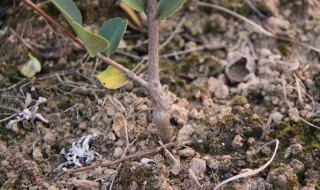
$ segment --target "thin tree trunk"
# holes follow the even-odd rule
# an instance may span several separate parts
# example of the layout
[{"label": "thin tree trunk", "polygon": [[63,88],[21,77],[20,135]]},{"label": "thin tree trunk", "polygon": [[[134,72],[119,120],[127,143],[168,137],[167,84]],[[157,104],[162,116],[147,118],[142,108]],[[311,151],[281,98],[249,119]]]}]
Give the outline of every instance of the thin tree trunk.
[{"label": "thin tree trunk", "polygon": [[159,67],[159,19],[157,11],[157,0],[148,0],[147,14],[148,22],[148,35],[149,39],[148,50],[149,54],[148,65],[148,87],[154,110],[153,113],[153,122],[157,128],[157,132],[162,141],[166,143],[172,139],[174,133],[170,123],[169,111],[171,106],[166,96],[165,92],[162,87],[160,81],[159,72],[160,74]]}]

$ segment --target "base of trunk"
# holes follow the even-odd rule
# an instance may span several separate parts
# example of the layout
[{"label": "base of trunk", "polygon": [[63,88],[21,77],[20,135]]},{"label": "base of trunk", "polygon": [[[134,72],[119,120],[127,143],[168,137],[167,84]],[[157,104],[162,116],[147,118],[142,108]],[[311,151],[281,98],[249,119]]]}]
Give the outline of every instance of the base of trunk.
[{"label": "base of trunk", "polygon": [[154,110],[153,115],[153,123],[156,125],[157,129],[157,133],[163,143],[169,143],[172,139],[174,135],[174,131],[170,123],[170,118],[168,112],[169,111],[159,110]]}]

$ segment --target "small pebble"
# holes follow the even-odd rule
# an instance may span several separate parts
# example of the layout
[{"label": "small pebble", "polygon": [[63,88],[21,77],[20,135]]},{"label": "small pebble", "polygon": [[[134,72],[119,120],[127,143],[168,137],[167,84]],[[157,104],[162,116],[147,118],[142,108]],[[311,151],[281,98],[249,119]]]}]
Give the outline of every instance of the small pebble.
[{"label": "small pebble", "polygon": [[116,139],[116,137],[114,133],[112,132],[111,132],[107,134],[107,138],[112,141],[115,141]]},{"label": "small pebble", "polygon": [[191,136],[194,132],[195,131],[193,127],[192,126],[188,124],[189,125],[185,125],[179,130],[177,140],[180,141],[185,141],[190,140]]},{"label": "small pebble", "polygon": [[239,135],[236,135],[232,142],[232,146],[235,148],[238,148],[243,146],[242,139],[243,138]]},{"label": "small pebble", "polygon": [[260,55],[263,57],[267,57],[273,54],[271,52],[269,49],[263,48],[260,50]]},{"label": "small pebble", "polygon": [[292,159],[292,162],[291,160],[290,165],[293,169],[295,173],[297,173],[302,172],[305,168],[304,164],[300,161],[296,159]]},{"label": "small pebble", "polygon": [[36,147],[34,147],[33,150],[32,154],[33,158],[34,159],[38,161],[41,161],[43,158],[43,154],[41,152],[40,148]]},{"label": "small pebble", "polygon": [[204,174],[206,170],[206,164],[205,160],[204,160],[197,158],[193,158],[191,161],[191,165],[190,167],[193,171],[195,175]]},{"label": "small pebble", "polygon": [[271,114],[271,117],[274,122],[279,122],[283,119],[283,115],[279,112],[275,112]]},{"label": "small pebble", "polygon": [[56,137],[53,133],[49,132],[46,132],[46,133],[43,138],[44,141],[49,144],[54,144],[56,141]]},{"label": "small pebble", "polygon": [[86,130],[87,126],[85,122],[82,122],[79,126],[79,128],[84,130],[85,128]]},{"label": "small pebble", "polygon": [[0,156],[3,152],[4,154],[7,150],[7,146],[5,145],[6,144],[0,141]]},{"label": "small pebble", "polygon": [[115,149],[113,155],[115,158],[120,158],[122,156],[123,152],[124,152],[122,148],[118,147],[116,148]]},{"label": "small pebble", "polygon": [[296,144],[291,145],[292,153],[294,155],[300,154],[302,152],[302,148],[303,148],[301,144],[298,143]]},{"label": "small pebble", "polygon": [[219,161],[215,160],[216,159],[212,159],[208,161],[208,166],[212,169],[217,170],[218,169],[220,164]]},{"label": "small pebble", "polygon": [[188,147],[184,149],[178,151],[178,155],[184,157],[189,157],[194,156],[195,152],[192,148]]},{"label": "small pebble", "polygon": [[267,182],[273,185],[273,189],[283,189],[298,190],[298,188],[299,184],[297,175],[295,173],[291,167],[287,165],[283,165],[270,171],[267,177]]},{"label": "small pebble", "polygon": [[305,174],[305,182],[307,186],[312,187],[316,189],[317,184],[319,184],[320,178],[319,173],[320,172],[315,170],[309,169]]},{"label": "small pebble", "polygon": [[6,167],[10,165],[10,164],[7,160],[3,160],[2,162],[1,160],[1,165],[2,167]]}]

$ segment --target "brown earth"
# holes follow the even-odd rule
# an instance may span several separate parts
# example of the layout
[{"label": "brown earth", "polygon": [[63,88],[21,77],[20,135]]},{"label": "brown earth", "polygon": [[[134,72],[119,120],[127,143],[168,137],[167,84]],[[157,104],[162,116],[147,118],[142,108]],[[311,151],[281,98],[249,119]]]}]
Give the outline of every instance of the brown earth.
[{"label": "brown earth", "polygon": [[[101,167],[74,174],[58,176],[52,171],[65,161],[60,152],[64,147],[67,151],[80,137],[94,133],[98,136],[90,145],[103,157],[96,157],[92,164],[120,159],[125,151],[126,156],[160,147],[152,119],[151,103],[143,89],[131,82],[117,90],[104,89],[95,76],[108,66],[91,58],[80,48],[19,1],[12,5],[10,1],[4,1],[2,7],[8,7],[6,14],[1,14],[0,47],[0,161],[0,189],[109,189],[113,179],[112,189],[213,189],[219,182],[243,172],[260,167],[270,159],[275,145],[267,146],[257,154],[251,155],[267,142],[277,139],[281,142],[276,156],[271,165],[258,174],[229,183],[223,188],[228,189],[301,189],[305,190],[320,189],[320,131],[315,127],[320,125],[320,53],[302,45],[259,33],[247,23],[233,16],[210,8],[198,7],[195,1],[189,1],[181,10],[168,20],[161,23],[161,45],[173,34],[172,40],[161,50],[161,82],[169,88],[172,102],[171,123],[176,131],[176,140],[179,145],[169,150],[174,157],[175,161],[162,151],[145,157],[151,159],[156,163],[140,164],[141,156],[110,167]],[[259,24],[272,33],[320,49],[320,3],[316,0],[292,1],[288,0],[252,1],[259,14],[244,1],[215,0],[209,1],[234,11]],[[138,31],[129,27],[119,51],[111,57],[129,68],[134,68],[139,76],[146,77],[146,62],[138,64],[147,53],[145,27]],[[105,19],[125,14],[122,10],[110,1],[76,1],[82,11],[85,25],[95,32]],[[46,98],[47,102],[39,105],[38,113],[50,121],[46,124],[39,120],[18,122],[10,129],[6,128],[11,116],[23,111],[27,92],[32,96],[31,107],[40,96]],[[30,51],[42,62],[42,71],[32,78],[24,78],[17,68],[27,62]],[[67,23],[50,2],[45,1],[40,7],[67,28]],[[125,125],[128,132],[129,145],[126,140]],[[170,53],[192,50],[174,55]],[[181,21],[181,27],[174,32]]]}]

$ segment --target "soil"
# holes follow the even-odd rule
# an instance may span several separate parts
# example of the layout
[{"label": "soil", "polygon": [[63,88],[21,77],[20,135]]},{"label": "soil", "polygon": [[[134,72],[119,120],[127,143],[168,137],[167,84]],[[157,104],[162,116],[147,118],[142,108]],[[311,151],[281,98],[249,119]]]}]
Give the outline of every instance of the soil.
[{"label": "soil", "polygon": [[[98,135],[90,144],[102,157],[96,156],[92,164],[111,161],[143,151],[152,150],[160,146],[155,127],[152,123],[152,106],[147,93],[131,81],[118,90],[105,89],[94,76],[108,66],[89,57],[86,52],[18,0],[13,6],[11,1],[2,1],[6,14],[1,13],[0,48],[0,121],[0,189],[108,189],[112,184],[112,189],[212,189],[220,182],[250,169],[257,169],[270,159],[275,149],[274,145],[266,146],[258,154],[252,154],[266,143],[275,139],[281,141],[276,156],[270,165],[258,174],[228,183],[223,189],[301,189],[305,190],[320,189],[320,129],[320,95],[320,53],[302,45],[262,34],[238,18],[210,8],[197,6],[196,1],[188,1],[182,9],[167,20],[160,23],[161,45],[173,34],[173,39],[161,50],[161,82],[168,88],[169,98],[173,102],[171,110],[171,123],[175,130],[177,146],[168,149],[174,159],[164,151],[128,160],[109,167],[101,167],[77,173],[58,176],[53,170],[66,161],[60,152],[63,148],[67,150],[84,135]],[[260,14],[244,1],[215,0],[211,2],[229,9],[257,23],[278,36],[289,38],[320,49],[320,3],[316,0],[293,1],[289,0],[251,1]],[[142,25],[138,31],[136,26],[129,27],[119,50],[111,58],[131,69],[144,79],[147,75],[146,62],[138,64],[143,56],[147,55],[146,27]],[[124,11],[111,1],[76,1],[82,11],[85,25],[95,32],[103,21],[114,16],[124,16]],[[21,112],[25,107],[28,92],[32,99],[29,107],[35,105],[40,96],[46,98],[47,102],[40,104],[37,112],[47,119],[48,124],[38,119],[18,122],[10,129],[6,128],[9,121],[18,117],[7,118]],[[19,66],[27,63],[29,51],[42,63],[42,71],[32,78],[25,78],[19,71]],[[45,11],[67,28],[71,28],[49,1],[37,1]],[[169,54],[191,49],[191,51],[171,56]],[[141,163],[141,158],[149,158],[153,162]],[[130,144],[126,142],[126,128]],[[174,32],[181,21],[181,28]]]}]

